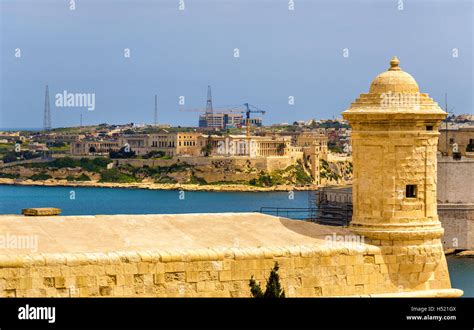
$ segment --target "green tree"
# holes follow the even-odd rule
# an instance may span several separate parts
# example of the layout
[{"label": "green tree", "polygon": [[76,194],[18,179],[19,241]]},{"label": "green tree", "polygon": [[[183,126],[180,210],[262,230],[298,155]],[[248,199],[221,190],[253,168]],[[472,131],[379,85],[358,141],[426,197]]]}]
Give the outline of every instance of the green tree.
[{"label": "green tree", "polygon": [[270,273],[269,277],[266,283],[266,288],[264,293],[259,283],[257,283],[253,277],[250,280],[249,284],[252,297],[257,298],[285,298],[285,293],[281,286],[279,276],[278,274],[279,266],[277,261]]},{"label": "green tree", "polygon": [[124,183],[128,183],[137,182],[137,179],[131,175],[123,173],[116,169],[109,169],[111,170],[106,170],[101,173],[101,178],[99,182],[109,182]]},{"label": "green tree", "polygon": [[474,140],[470,139],[470,141],[466,148],[466,152],[474,152]]},{"label": "green tree", "polygon": [[263,298],[264,294],[259,284],[255,280],[252,275],[252,277],[249,283],[250,288],[252,297],[257,298]]},{"label": "green tree", "polygon": [[280,155],[284,155],[285,148],[285,144],[284,143],[280,143],[279,145],[278,143],[277,150],[278,154]]},{"label": "green tree", "polygon": [[155,151],[151,151],[144,155],[143,156],[144,159],[155,158],[161,158],[165,156],[166,155],[164,151],[154,150]]},{"label": "green tree", "polygon": [[212,138],[211,133],[209,133],[207,138],[206,145],[201,148],[201,151],[204,155],[206,157],[210,156],[210,155],[212,151]]},{"label": "green tree", "polygon": [[3,162],[6,163],[13,162],[17,160],[17,157],[15,152],[10,152],[6,154],[3,157]]},{"label": "green tree", "polygon": [[210,144],[206,144],[206,145],[202,147],[201,152],[205,155],[203,156],[208,157],[210,154],[212,150],[212,146]]},{"label": "green tree", "polygon": [[111,151],[109,152],[109,156],[111,159],[114,158],[135,158],[136,154],[135,151],[132,150],[128,151],[125,150],[125,147],[123,147],[118,150],[120,151]]},{"label": "green tree", "polygon": [[34,181],[42,181],[47,180],[52,178],[49,174],[45,173],[36,173],[38,174],[34,174],[28,178]]},{"label": "green tree", "polygon": [[49,164],[50,167],[59,168],[73,168],[77,166],[78,166],[78,162],[73,159],[69,157],[62,157],[64,158],[60,158],[56,159]]},{"label": "green tree", "polygon": [[92,161],[93,164],[97,166],[102,168],[106,168],[108,164],[112,162],[111,160],[104,157],[97,157],[99,158],[94,158]]}]

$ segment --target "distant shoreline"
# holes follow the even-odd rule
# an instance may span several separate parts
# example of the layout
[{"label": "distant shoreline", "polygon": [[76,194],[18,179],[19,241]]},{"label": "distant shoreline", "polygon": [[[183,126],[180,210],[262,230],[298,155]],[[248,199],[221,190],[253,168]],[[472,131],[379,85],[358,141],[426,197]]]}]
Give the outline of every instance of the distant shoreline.
[{"label": "distant shoreline", "polygon": [[0,185],[31,186],[58,187],[91,187],[114,188],[142,189],[159,190],[173,190],[196,191],[215,191],[238,192],[278,192],[301,191],[309,191],[318,189],[317,185],[300,186],[284,185],[278,185],[270,187],[261,187],[238,184],[201,185],[195,184],[176,184],[154,183],[115,183],[90,181],[74,182],[63,180],[51,180],[39,181],[27,180],[19,181],[16,179],[0,178]]}]

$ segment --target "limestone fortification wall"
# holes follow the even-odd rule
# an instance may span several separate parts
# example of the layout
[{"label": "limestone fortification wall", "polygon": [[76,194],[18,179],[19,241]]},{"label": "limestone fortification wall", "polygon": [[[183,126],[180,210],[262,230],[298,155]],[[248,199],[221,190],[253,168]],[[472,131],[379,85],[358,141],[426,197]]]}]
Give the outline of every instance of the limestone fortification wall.
[{"label": "limestone fortification wall", "polygon": [[[0,253],[0,297],[47,297],[64,296],[79,297],[138,296],[161,297],[250,297],[249,280],[253,276],[264,285],[275,262],[280,264],[281,283],[288,297],[389,295],[387,296],[460,296],[462,291],[451,289],[447,265],[439,238],[428,239],[422,231],[405,232],[404,239],[390,238],[390,233],[380,232],[380,238],[363,239],[348,228],[324,226],[309,222],[293,220],[255,213],[223,213],[219,214],[143,215],[52,216],[30,217],[15,215],[0,215],[1,240]],[[20,247],[19,239],[35,238],[36,244]]]},{"label": "limestone fortification wall", "polygon": [[469,204],[438,204],[438,213],[443,227],[445,231],[444,233],[443,242],[445,248],[452,248],[459,249],[474,250],[474,203]]},{"label": "limestone fortification wall", "polygon": [[129,164],[137,167],[141,167],[145,165],[152,167],[160,166],[161,167],[168,167],[174,164],[183,163],[194,166],[212,166],[216,163],[223,162],[227,163],[237,169],[245,170],[250,167],[258,170],[271,172],[278,169],[282,169],[294,164],[295,164],[298,159],[302,159],[302,153],[296,154],[298,155],[273,157],[247,157],[243,156],[235,157],[220,157],[216,156],[210,157],[178,157],[171,159],[114,159],[114,165]]},{"label": "limestone fortification wall", "polygon": [[263,284],[276,260],[280,264],[281,281],[288,297],[387,295],[455,296],[457,291],[451,290],[445,258],[437,243],[420,245],[416,240],[405,245],[385,246],[381,247],[366,245],[362,248],[307,246],[264,248],[197,249],[189,251],[154,251],[102,253],[51,254],[0,256],[0,297],[93,297],[128,296],[167,297],[250,297],[248,281],[253,276]]},{"label": "limestone fortification wall", "polygon": [[466,249],[470,250],[474,249],[474,179],[474,159],[464,157],[459,160],[455,160],[451,157],[443,157],[438,154],[438,161],[437,182],[438,188],[437,192],[438,208],[438,213],[445,231],[443,243],[446,248]]},{"label": "limestone fortification wall", "polygon": [[474,159],[466,158],[464,157],[459,160],[455,160],[451,157],[442,157],[438,156],[438,160],[437,185],[438,185],[437,200],[441,203],[474,203],[474,179]]},{"label": "limestone fortification wall", "polygon": [[[259,177],[261,171],[270,173],[276,170],[283,169],[295,164],[298,160],[303,158],[302,153],[295,153],[294,155],[277,157],[247,157],[243,156],[235,157],[177,157],[173,159],[118,159],[114,160],[114,165],[129,164],[136,167],[141,167],[145,165],[152,167],[168,167],[175,164],[185,164],[193,166],[194,170],[194,177],[202,179],[208,183],[223,182],[231,182],[248,181]],[[177,179],[178,183],[181,180]]]}]

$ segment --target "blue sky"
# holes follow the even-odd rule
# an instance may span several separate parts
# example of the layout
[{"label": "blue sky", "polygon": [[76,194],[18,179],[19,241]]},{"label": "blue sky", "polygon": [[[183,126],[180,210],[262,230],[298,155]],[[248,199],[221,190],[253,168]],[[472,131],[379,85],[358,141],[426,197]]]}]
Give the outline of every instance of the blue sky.
[{"label": "blue sky", "polygon": [[[268,111],[263,120],[268,124],[280,122],[337,117],[361,93],[367,91],[373,78],[388,67],[390,58],[396,54],[400,60],[400,66],[415,77],[421,89],[444,106],[444,92],[449,93],[449,103],[456,113],[473,113],[473,2],[469,0],[434,1],[403,0],[403,10],[398,10],[398,0],[356,1],[313,1],[295,0],[295,11],[288,11],[288,0],[261,1],[243,0],[185,0],[185,11],[179,11],[179,0],[94,0],[76,0],[76,11],[69,10],[69,0],[1,0],[1,98],[0,127],[41,127],[43,122],[44,93],[45,85],[49,84],[53,127],[78,126],[81,111],[84,124],[113,123],[153,123],[154,93],[158,94],[159,122],[182,126],[197,125],[198,113],[179,112],[178,97],[185,96],[185,108],[205,108],[207,85],[212,85],[213,100],[215,107],[248,102]],[[55,94],[65,90],[75,93],[95,93],[96,107],[94,111],[78,108],[60,108],[54,106]],[[131,50],[131,58],[123,57],[125,47]],[[288,105],[288,96],[295,96],[295,105]],[[21,58],[15,58],[15,48],[21,48]],[[234,58],[234,48],[239,48],[240,58]],[[343,48],[349,49],[349,57],[343,57]],[[460,56],[453,58],[453,48],[457,48]]]}]

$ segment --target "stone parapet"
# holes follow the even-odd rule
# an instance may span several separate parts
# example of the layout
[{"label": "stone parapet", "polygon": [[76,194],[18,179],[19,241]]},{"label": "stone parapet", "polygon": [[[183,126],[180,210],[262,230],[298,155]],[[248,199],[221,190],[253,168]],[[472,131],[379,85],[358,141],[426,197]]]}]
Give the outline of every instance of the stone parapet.
[{"label": "stone parapet", "polygon": [[0,255],[0,296],[9,297],[250,297],[249,280],[252,276],[260,282],[264,282],[275,262],[279,262],[282,285],[288,297],[372,296],[376,295],[397,296],[402,294],[423,296],[424,291],[428,297],[435,291],[444,296],[461,295],[460,291],[449,291],[450,285],[445,261],[441,245],[436,241],[404,246],[381,242],[375,242],[378,246],[367,244],[334,243],[327,245],[257,247],[251,248],[226,248],[128,251],[103,253],[48,253],[28,255]]}]

